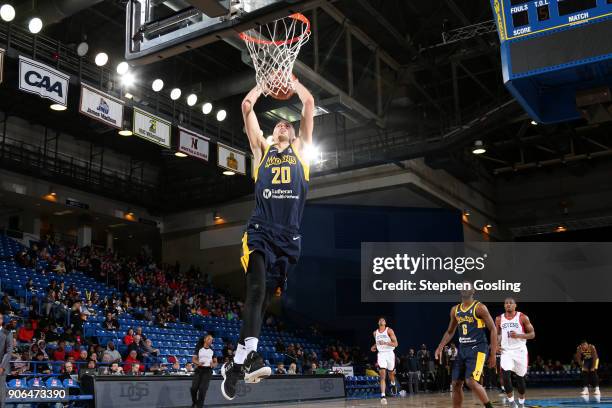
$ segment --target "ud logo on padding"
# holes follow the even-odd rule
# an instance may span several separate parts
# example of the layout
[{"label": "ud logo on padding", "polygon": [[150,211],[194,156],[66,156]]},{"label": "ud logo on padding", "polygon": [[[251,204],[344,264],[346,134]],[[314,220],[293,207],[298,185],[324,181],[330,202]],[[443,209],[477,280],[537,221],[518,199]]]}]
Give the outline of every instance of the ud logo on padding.
[{"label": "ud logo on padding", "polygon": [[43,88],[48,92],[57,94],[58,97],[63,98],[63,90],[62,83],[58,81],[51,83],[51,80],[49,76],[44,76],[39,73],[35,71],[27,71],[24,77],[25,82],[29,85],[34,87]]},{"label": "ud logo on padding", "polygon": [[264,189],[263,193],[263,197],[266,199],[269,199],[270,198],[272,193],[270,189]]},{"label": "ud logo on padding", "polygon": [[149,395],[148,384],[130,383],[128,384],[121,384],[121,390],[120,397],[124,398],[128,398],[129,401],[138,401],[145,397]]}]

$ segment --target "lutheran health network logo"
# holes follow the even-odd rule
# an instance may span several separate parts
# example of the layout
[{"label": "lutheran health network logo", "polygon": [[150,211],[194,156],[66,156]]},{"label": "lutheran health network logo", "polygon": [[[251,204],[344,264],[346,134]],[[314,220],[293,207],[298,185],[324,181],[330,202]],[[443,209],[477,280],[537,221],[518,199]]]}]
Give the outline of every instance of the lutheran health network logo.
[{"label": "lutheran health network logo", "polygon": [[264,199],[299,199],[299,195],[294,195],[293,190],[289,189],[267,189],[267,188],[263,190],[262,195]]}]

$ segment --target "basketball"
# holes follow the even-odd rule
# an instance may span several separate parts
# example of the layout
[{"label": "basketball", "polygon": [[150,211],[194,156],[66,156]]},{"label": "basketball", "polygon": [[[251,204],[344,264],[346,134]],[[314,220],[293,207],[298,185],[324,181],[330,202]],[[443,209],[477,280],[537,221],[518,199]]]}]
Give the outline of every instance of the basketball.
[{"label": "basketball", "polygon": [[[292,78],[291,82],[286,88],[280,87],[278,91],[275,93],[271,93],[270,96],[275,99],[280,100],[287,100],[291,98],[294,94],[293,86],[293,82],[297,80],[297,79],[294,74],[291,74]],[[280,72],[279,74],[276,75],[280,75]]]}]

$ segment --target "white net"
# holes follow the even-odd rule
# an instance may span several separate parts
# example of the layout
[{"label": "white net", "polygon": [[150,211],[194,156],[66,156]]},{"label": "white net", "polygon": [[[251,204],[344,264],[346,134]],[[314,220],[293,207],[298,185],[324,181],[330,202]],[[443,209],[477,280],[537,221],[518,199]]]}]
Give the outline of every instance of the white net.
[{"label": "white net", "polygon": [[270,95],[274,96],[285,95],[293,91],[292,72],[294,64],[302,45],[310,38],[310,25],[308,19],[301,14],[297,13],[289,16],[244,32],[240,35],[247,45],[256,73],[256,81],[262,92],[266,96]]}]

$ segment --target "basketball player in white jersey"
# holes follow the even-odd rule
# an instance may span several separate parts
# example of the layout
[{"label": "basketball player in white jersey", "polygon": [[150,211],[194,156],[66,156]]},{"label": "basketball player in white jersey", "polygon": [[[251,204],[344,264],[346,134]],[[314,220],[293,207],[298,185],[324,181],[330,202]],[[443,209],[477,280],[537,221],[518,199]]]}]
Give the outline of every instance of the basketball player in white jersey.
[{"label": "basketball player in white jersey", "polygon": [[378,351],[377,358],[379,369],[381,396],[381,404],[387,405],[386,394],[386,374],[388,371],[391,388],[391,393],[396,395],[397,391],[395,376],[395,355],[394,350],[398,345],[397,339],[393,330],[386,326],[386,321],[384,317],[380,317],[378,321],[378,329],[373,332],[375,343],[371,349],[372,353]]},{"label": "basketball player in white jersey", "polygon": [[[503,372],[503,379],[504,389],[508,399],[508,402],[512,408],[525,407],[525,394],[526,390],[525,377],[528,366],[528,352],[526,344],[527,340],[535,339],[535,331],[528,317],[523,313],[516,311],[517,304],[513,298],[507,297],[504,304],[505,313],[496,318],[496,325],[501,347],[500,346],[501,354],[500,365]],[[515,402],[513,389],[512,376],[513,372],[517,378],[517,388],[519,396],[518,404]]]}]

